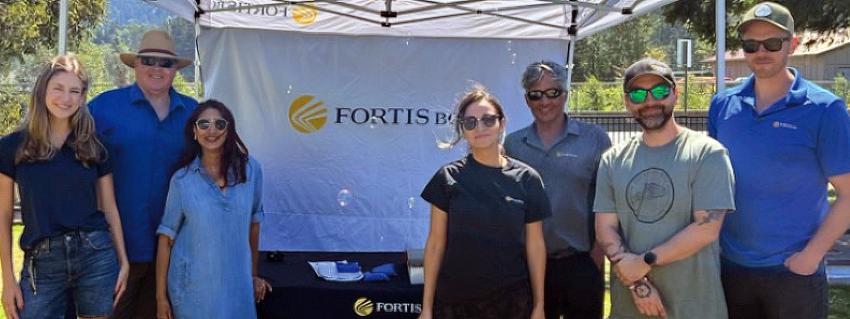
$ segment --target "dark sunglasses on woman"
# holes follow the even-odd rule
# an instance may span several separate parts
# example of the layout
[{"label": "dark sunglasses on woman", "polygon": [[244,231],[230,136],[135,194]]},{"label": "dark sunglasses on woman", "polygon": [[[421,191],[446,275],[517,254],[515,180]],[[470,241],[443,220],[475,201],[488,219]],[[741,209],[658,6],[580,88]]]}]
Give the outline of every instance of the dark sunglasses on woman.
[{"label": "dark sunglasses on woman", "polygon": [[483,125],[489,128],[495,126],[498,121],[502,118],[500,115],[484,115],[479,119],[471,116],[463,118],[458,121],[462,126],[464,130],[470,131],[475,129],[477,126],[479,121],[483,123]]}]

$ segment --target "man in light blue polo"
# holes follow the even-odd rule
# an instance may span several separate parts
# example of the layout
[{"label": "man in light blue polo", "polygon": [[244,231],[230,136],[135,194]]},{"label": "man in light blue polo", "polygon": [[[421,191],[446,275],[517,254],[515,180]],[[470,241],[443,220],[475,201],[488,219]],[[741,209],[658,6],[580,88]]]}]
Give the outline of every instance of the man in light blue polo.
[{"label": "man in light blue polo", "polygon": [[123,63],[134,69],[136,81],[133,85],[105,92],[91,100],[88,104],[96,123],[96,129],[109,149],[114,168],[115,193],[122,222],[125,226],[124,236],[128,255],[131,265],[127,288],[113,314],[112,318],[154,318],[156,314],[155,285],[155,265],[156,231],[163,213],[169,182],[179,156],[184,149],[183,131],[190,114],[198,104],[194,99],[176,92],[171,85],[178,69],[191,64],[191,59],[177,57],[173,40],[165,31],[148,31],[143,37],[137,53],[121,53],[120,58]]},{"label": "man in light blue polo", "polygon": [[544,222],[544,233],[547,250],[547,260],[545,290],[545,312],[547,318],[558,318],[562,315],[569,319],[602,318],[604,284],[601,268],[602,258],[601,250],[597,250],[596,258],[591,257],[595,242],[592,230],[594,222],[592,210],[597,167],[603,152],[611,146],[610,137],[598,126],[567,117],[565,107],[567,98],[566,83],[567,74],[564,66],[550,61],[534,62],[526,68],[521,81],[525,94],[526,102],[535,120],[527,127],[509,134],[504,145],[507,155],[529,164],[540,173],[553,209],[553,216]]},{"label": "man in light blue polo", "polygon": [[[735,196],[737,212],[726,217],[720,238],[722,249],[722,277],[730,318],[827,318],[828,292],[823,257],[850,224],[850,116],[845,102],[826,90],[802,78],[799,70],[788,67],[789,58],[799,41],[794,35],[794,20],[787,8],[773,2],[764,2],[756,5],[746,13],[738,30],[743,46],[746,61],[753,74],[745,83],[716,95],[712,101],[709,114],[709,134],[718,140],[728,149],[737,182]],[[839,197],[829,206],[827,195],[827,183],[832,183]]]}]

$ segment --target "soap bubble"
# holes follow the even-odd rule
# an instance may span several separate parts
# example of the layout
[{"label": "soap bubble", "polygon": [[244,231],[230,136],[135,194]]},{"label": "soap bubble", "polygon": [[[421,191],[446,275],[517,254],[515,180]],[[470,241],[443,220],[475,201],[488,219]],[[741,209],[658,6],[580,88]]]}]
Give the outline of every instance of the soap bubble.
[{"label": "soap bubble", "polygon": [[453,125],[442,125],[435,128],[432,132],[435,138],[435,142],[438,149],[443,150],[450,150],[453,146],[452,141],[454,140],[456,133]]},{"label": "soap bubble", "polygon": [[337,200],[340,207],[347,207],[351,202],[353,197],[351,192],[348,189],[345,188],[341,189],[337,195]]}]

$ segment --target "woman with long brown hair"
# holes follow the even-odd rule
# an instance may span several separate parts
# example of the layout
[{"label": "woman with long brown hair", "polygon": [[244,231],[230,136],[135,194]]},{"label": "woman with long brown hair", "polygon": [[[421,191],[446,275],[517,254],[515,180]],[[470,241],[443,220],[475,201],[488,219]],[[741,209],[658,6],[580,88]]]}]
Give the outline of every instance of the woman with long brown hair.
[{"label": "woman with long brown hair", "polygon": [[[66,312],[68,295],[73,297],[78,317],[107,318],[125,289],[129,266],[124,245],[122,228],[114,195],[112,171],[105,148],[95,135],[94,122],[85,104],[89,81],[82,65],[74,55],[61,55],[51,61],[37,79],[26,116],[20,128],[0,140],[0,261],[4,285],[2,299],[7,318],[62,318]],[[11,284],[16,281],[12,269],[11,234],[14,183],[18,185],[21,199],[21,211],[24,228],[19,244],[25,253],[19,286]]]},{"label": "woman with long brown hair", "polygon": [[263,217],[262,202],[262,171],[259,163],[248,155],[248,150],[237,134],[234,116],[225,105],[215,100],[209,100],[199,104],[186,123],[184,137],[187,147],[171,180],[164,215],[157,231],[159,235],[156,265],[157,287],[157,318],[256,318],[255,301],[261,301],[271,286],[256,274],[259,224]]},{"label": "woman with long brown hair", "polygon": [[476,87],[465,94],[458,104],[455,116],[456,143],[462,138],[469,145],[469,154],[440,168],[422,191],[422,198],[431,203],[430,228],[424,255],[424,287],[421,319],[484,318],[543,318],[543,287],[546,258],[541,220],[552,214],[540,175],[528,165],[504,155],[502,142],[507,120],[499,101],[482,87]]}]

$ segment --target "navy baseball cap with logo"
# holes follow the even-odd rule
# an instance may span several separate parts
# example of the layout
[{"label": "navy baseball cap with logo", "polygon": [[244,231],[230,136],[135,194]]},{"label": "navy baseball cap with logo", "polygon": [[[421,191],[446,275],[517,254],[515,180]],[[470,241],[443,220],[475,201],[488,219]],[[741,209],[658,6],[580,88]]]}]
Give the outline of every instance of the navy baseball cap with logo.
[{"label": "navy baseball cap with logo", "polygon": [[624,75],[624,82],[623,87],[624,91],[629,91],[630,84],[639,78],[648,75],[654,75],[663,79],[671,85],[671,87],[676,87],[676,82],[671,68],[667,64],[651,58],[645,58],[636,62],[627,68]]},{"label": "navy baseball cap with logo", "polygon": [[761,21],[769,23],[791,34],[794,34],[794,21],[790,12],[786,7],[774,2],[762,2],[753,7],[745,13],[741,22],[737,29],[739,34],[742,34],[745,26],[754,21]]}]

